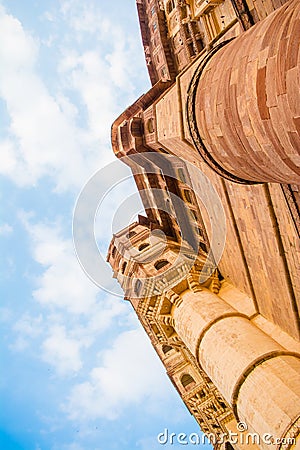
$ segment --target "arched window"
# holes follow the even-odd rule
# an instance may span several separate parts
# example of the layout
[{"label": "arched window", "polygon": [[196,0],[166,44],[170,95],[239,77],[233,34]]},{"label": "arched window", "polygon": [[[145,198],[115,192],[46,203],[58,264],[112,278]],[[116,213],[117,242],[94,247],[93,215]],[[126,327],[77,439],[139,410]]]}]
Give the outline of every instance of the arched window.
[{"label": "arched window", "polygon": [[127,262],[125,262],[122,264],[121,273],[124,274],[127,264]]},{"label": "arched window", "polygon": [[163,66],[161,69],[161,75],[163,78],[167,76],[166,66]]},{"label": "arched window", "polygon": [[207,252],[207,247],[204,243],[200,242],[200,248],[205,252]]},{"label": "arched window", "polygon": [[142,285],[142,283],[138,278],[135,284],[134,290],[137,296],[138,295],[139,295]]},{"label": "arched window", "polygon": [[218,401],[221,407],[225,410],[227,408],[226,405],[222,400],[218,399]]},{"label": "arched window", "polygon": [[190,214],[193,220],[195,221],[199,220],[197,218],[196,212],[192,209],[189,209]]},{"label": "arched window", "polygon": [[116,252],[116,248],[115,245],[112,249],[112,254],[111,252],[113,258],[114,257],[115,257]]},{"label": "arched window", "polygon": [[145,243],[141,244],[138,248],[139,251],[141,251],[148,247],[149,247],[149,243]]},{"label": "arched window", "polygon": [[184,189],[183,194],[184,194],[184,198],[185,198],[187,202],[192,203],[192,200],[190,191],[186,189]]},{"label": "arched window", "polygon": [[184,374],[183,376],[182,374],[181,380],[180,380],[183,387],[185,388],[193,383],[194,384],[195,384],[195,380],[193,378],[190,374]]},{"label": "arched window", "polygon": [[154,131],[154,120],[155,119],[151,118],[147,120],[146,126],[149,133],[153,133]]},{"label": "arched window", "polygon": [[199,227],[197,227],[196,230],[199,236],[203,237],[204,233],[203,235],[203,230]]},{"label": "arched window", "polygon": [[131,231],[127,234],[127,238],[129,238],[129,239],[136,235],[137,233],[136,232],[132,230],[133,231]]},{"label": "arched window", "polygon": [[171,346],[167,345],[163,345],[162,348],[163,353],[166,354],[173,350],[173,348]]},{"label": "arched window", "polygon": [[161,269],[167,265],[168,265],[168,261],[166,260],[159,260],[161,261],[157,261],[154,265],[154,267],[157,269],[155,270],[159,270]]},{"label": "arched window", "polygon": [[205,391],[203,389],[199,391],[200,398],[204,398],[206,395]]}]

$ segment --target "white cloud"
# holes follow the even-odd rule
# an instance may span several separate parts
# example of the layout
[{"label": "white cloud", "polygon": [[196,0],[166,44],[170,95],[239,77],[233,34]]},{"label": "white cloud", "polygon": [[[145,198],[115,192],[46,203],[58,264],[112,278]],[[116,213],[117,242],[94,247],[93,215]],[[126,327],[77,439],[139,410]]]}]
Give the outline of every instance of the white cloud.
[{"label": "white cloud", "polygon": [[5,223],[1,225],[0,226],[0,236],[6,236],[10,235],[13,231],[13,227],[10,225],[6,223]]},{"label": "white cloud", "polygon": [[13,329],[19,333],[32,338],[39,336],[42,331],[43,327],[43,318],[41,314],[40,315],[36,317],[32,317],[27,313],[26,313],[14,324]]},{"label": "white cloud", "polygon": [[38,288],[33,291],[33,297],[40,303],[53,309],[60,310],[74,314],[90,314],[95,307],[99,290],[87,277],[82,270],[77,260],[71,239],[64,239],[61,234],[61,226],[57,223],[50,224],[38,223],[34,224],[24,214],[22,219],[31,239],[31,248],[35,261],[41,265],[44,269],[41,275],[34,280]]},{"label": "white cloud", "polygon": [[160,362],[151,353],[151,345],[142,329],[123,332],[117,337],[112,348],[104,351],[102,355],[103,363],[101,367],[96,367],[91,371],[89,381],[74,386],[65,409],[72,420],[88,420],[103,417],[110,419],[115,419],[129,406],[144,401],[143,410],[147,410],[148,405],[163,401],[169,393],[167,377],[163,374]]},{"label": "white cloud", "polygon": [[22,336],[18,336],[15,341],[11,344],[9,346],[10,350],[17,352],[22,352],[26,349],[28,348],[29,343],[27,339],[26,339]]},{"label": "white cloud", "polygon": [[97,40],[103,40],[109,32],[113,31],[110,21],[105,17],[92,1],[87,5],[79,0],[68,0],[61,3],[61,11],[72,29],[77,33],[76,36],[78,40],[84,33],[95,35]]},{"label": "white cloud", "polygon": [[41,334],[43,330],[43,319],[42,314],[36,317],[30,316],[30,313],[26,313],[12,326],[12,330],[13,330],[16,337],[13,343],[8,347],[12,350],[18,352],[22,352],[29,347],[32,339],[38,338]]},{"label": "white cloud", "polygon": [[83,103],[87,108],[88,127],[90,134],[101,141],[108,143],[110,139],[110,127],[117,114],[116,107],[116,103],[117,97],[114,84],[109,75],[109,69],[107,65],[96,50],[89,50],[80,55],[73,55],[65,58],[61,66],[61,70],[64,75],[68,79],[70,84],[80,95]]},{"label": "white cloud", "polygon": [[[72,119],[62,112],[57,101],[48,91],[44,83],[37,73],[36,67],[38,55],[38,45],[29,34],[24,31],[20,22],[16,19],[2,11],[0,15],[0,58],[5,69],[1,71],[0,80],[0,94],[6,103],[10,120],[9,137],[0,143],[5,155],[2,173],[10,176],[18,185],[27,184],[32,185],[45,175],[51,175],[60,188],[73,187],[83,182],[98,159],[96,153],[92,154],[86,150],[87,139],[83,131],[74,127]],[[84,150],[90,156],[89,165],[85,160]]]},{"label": "white cloud", "polygon": [[1,173],[4,175],[10,176],[14,171],[16,168],[17,163],[16,159],[14,143],[11,139],[3,139],[0,143],[1,164],[0,169]]},{"label": "white cloud", "polygon": [[[60,330],[57,336],[62,336],[61,327],[65,327],[69,337],[78,350],[83,347],[89,347],[99,335],[109,328],[114,321],[126,324],[131,314],[128,304],[119,298],[102,293],[90,280],[85,274],[81,268],[76,257],[71,239],[63,238],[61,228],[58,222],[50,224],[40,223],[33,223],[33,214],[21,212],[19,216],[29,235],[32,254],[34,259],[43,268],[42,273],[34,278],[34,282],[37,288],[33,290],[33,298],[44,307],[48,318],[44,320],[44,326],[56,332]],[[14,331],[18,333],[18,339],[34,338],[41,328],[41,316],[34,318],[26,314],[14,325]],[[49,346],[56,343],[48,338],[46,347],[49,351]]]},{"label": "white cloud", "polygon": [[8,258],[3,258],[3,263],[1,268],[0,269],[0,278],[2,278],[2,280],[12,278],[16,271],[16,265],[14,259],[10,257],[6,257]]},{"label": "white cloud", "polygon": [[63,326],[54,326],[50,331],[50,336],[42,343],[42,359],[49,364],[53,366],[59,375],[66,375],[72,373],[77,373],[82,367],[82,361],[80,353],[81,347],[85,344],[75,339],[71,338],[67,335],[66,330]]},{"label": "white cloud", "polygon": [[[38,48],[37,44],[30,35],[25,36],[20,21],[12,16],[6,13],[4,8],[0,4],[0,10],[1,32],[4,36],[4,40],[1,46],[1,56],[6,63],[6,69],[14,69],[16,68],[21,69],[26,67],[30,68],[34,63]],[[2,77],[5,71],[1,71]]]},{"label": "white cloud", "polygon": [[[9,177],[18,185],[34,185],[44,176],[50,176],[56,185],[57,190],[78,189],[96,168],[112,160],[113,156],[110,146],[110,127],[113,120],[136,96],[131,78],[134,70],[130,62],[136,59],[136,48],[123,30],[112,23],[103,14],[99,8],[82,6],[76,2],[71,2],[72,9],[64,5],[65,13],[61,29],[65,30],[59,39],[50,38],[58,46],[54,55],[59,55],[57,61],[53,60],[51,77],[56,80],[51,85],[53,92],[47,86],[48,78],[39,73],[40,56],[41,50],[45,52],[50,44],[32,37],[23,27],[19,20],[0,9],[0,56],[2,66],[0,77],[0,95],[6,103],[9,122],[7,134],[0,142],[2,161],[0,172]],[[46,15],[53,26],[58,19],[49,11]],[[82,40],[85,44],[78,49],[76,39]]]},{"label": "white cloud", "polygon": [[12,310],[10,308],[6,307],[0,307],[0,323],[7,323],[12,319],[13,315]]}]

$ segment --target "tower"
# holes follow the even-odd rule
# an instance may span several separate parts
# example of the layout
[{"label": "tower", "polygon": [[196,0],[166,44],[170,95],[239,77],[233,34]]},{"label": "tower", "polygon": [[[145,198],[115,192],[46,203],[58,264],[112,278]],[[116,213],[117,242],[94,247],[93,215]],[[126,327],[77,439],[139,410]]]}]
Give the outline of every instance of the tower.
[{"label": "tower", "polygon": [[[181,397],[205,433],[214,436],[215,449],[231,448],[269,448],[271,444],[262,439],[267,434],[279,440],[274,448],[282,449],[297,448],[300,412],[299,241],[299,148],[299,47],[296,43],[300,28],[300,5],[298,1],[207,0],[183,1],[138,0],[137,4],[143,42],[152,88],[125,111],[112,125],[112,143],[115,154],[130,166],[144,204],[146,216],[114,236],[108,252],[108,260],[128,299],[131,303]],[[237,430],[237,422],[246,422],[249,431],[259,437],[255,442],[220,440],[220,436]],[[213,223],[222,223],[223,217],[227,227],[219,227],[220,237],[214,234]],[[223,234],[225,246],[219,254]]]}]

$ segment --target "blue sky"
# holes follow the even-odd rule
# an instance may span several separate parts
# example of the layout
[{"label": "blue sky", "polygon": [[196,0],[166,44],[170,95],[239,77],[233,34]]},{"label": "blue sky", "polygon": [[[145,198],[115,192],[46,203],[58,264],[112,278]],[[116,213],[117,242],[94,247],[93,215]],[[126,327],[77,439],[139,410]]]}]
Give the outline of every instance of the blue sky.
[{"label": "blue sky", "polygon": [[[72,240],[72,216],[75,202],[81,189],[97,169],[105,167],[115,159],[110,148],[110,127],[113,120],[149,86],[140,40],[135,1],[73,0],[0,0],[0,134],[1,210],[0,223],[1,261],[0,269],[1,301],[0,321],[2,330],[1,367],[0,448],[4,450],[81,450],[182,448],[178,444],[161,446],[156,441],[157,434],[167,428],[172,432],[200,432],[164,374],[164,370],[128,305],[120,296],[109,294],[93,284],[81,269],[75,255]],[[113,232],[127,224],[128,216],[115,219],[119,205],[136,190],[132,182],[125,181],[107,196],[97,217],[99,248],[105,253]],[[140,206],[137,201],[136,211],[130,211],[130,217],[139,212]]]}]

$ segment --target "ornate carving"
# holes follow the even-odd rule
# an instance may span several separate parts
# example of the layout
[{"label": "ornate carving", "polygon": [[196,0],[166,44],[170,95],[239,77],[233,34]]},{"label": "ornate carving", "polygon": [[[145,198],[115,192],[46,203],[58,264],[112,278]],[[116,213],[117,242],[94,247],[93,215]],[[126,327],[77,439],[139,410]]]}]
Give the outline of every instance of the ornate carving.
[{"label": "ornate carving", "polygon": [[220,281],[218,277],[218,273],[216,271],[213,277],[211,282],[210,289],[213,293],[218,294],[220,290],[221,285]]},{"label": "ornate carving", "polygon": [[146,297],[152,297],[168,291],[178,284],[186,277],[189,272],[190,268],[187,262],[183,261],[175,266],[173,266],[165,271],[161,276],[157,276],[146,279],[144,284],[143,289],[141,296]]},{"label": "ornate carving", "polygon": [[199,389],[198,385],[197,391],[193,390],[192,394],[186,402],[188,406],[197,420],[203,432],[206,433],[220,434],[227,431],[224,425],[227,422],[233,419],[233,415],[230,407],[226,404],[224,399],[219,400],[221,397],[216,388],[209,388],[208,385],[202,385]]},{"label": "ornate carving", "polygon": [[177,294],[174,291],[170,290],[165,295],[169,300],[169,301],[177,307],[182,303],[182,298]]},{"label": "ornate carving", "polygon": [[202,291],[202,289],[199,283],[199,276],[198,276],[195,274],[190,274],[187,278],[188,285],[191,291],[195,293]]}]

